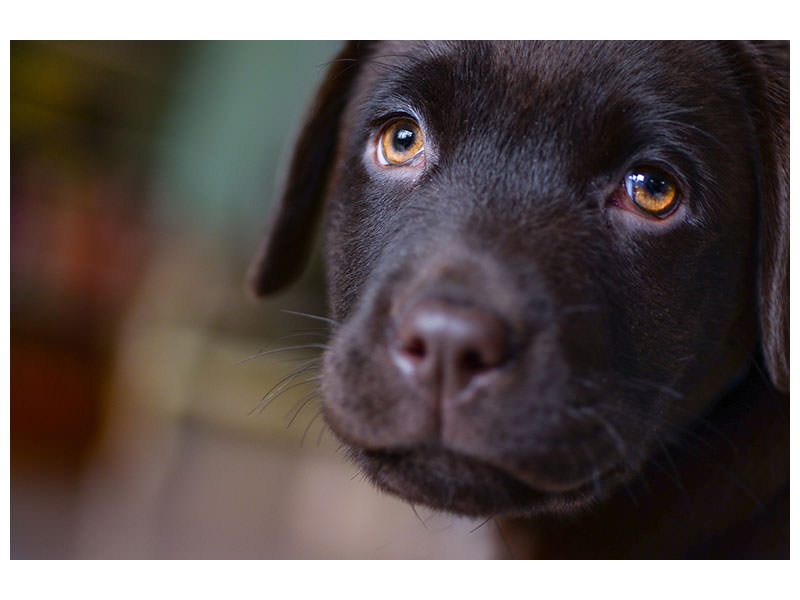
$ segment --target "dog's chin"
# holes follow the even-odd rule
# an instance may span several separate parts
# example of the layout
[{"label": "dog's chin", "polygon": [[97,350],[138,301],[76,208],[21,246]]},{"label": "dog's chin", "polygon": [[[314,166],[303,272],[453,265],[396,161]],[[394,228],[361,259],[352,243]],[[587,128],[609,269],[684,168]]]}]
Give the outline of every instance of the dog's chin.
[{"label": "dog's chin", "polygon": [[438,446],[427,446],[418,448],[399,450],[366,450],[350,447],[350,455],[371,481],[381,489],[415,504],[420,504],[435,509],[473,517],[485,517],[497,515],[524,516],[546,513],[560,513],[577,511],[596,502],[625,477],[624,469],[618,466],[607,469],[586,479],[560,485],[558,491],[537,488],[504,469]]}]

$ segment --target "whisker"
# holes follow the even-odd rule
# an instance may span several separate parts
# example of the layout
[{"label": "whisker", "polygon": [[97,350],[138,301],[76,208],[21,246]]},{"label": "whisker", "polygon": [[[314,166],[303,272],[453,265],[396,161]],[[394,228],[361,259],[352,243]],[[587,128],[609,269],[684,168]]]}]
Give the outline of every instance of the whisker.
[{"label": "whisker", "polygon": [[418,513],[414,504],[409,502],[410,503],[408,503],[413,513],[417,519],[422,525],[426,530],[430,531],[425,521],[422,519]]},{"label": "whisker", "polygon": [[307,344],[290,346],[279,348],[263,351],[234,363],[234,365],[239,365],[248,361],[268,355],[280,352],[284,352],[293,350],[316,349],[326,350],[329,347],[325,344],[320,344]]},{"label": "whisker", "polygon": [[320,69],[326,68],[334,64],[339,63],[356,63],[361,61],[357,58],[335,58],[316,65],[317,68]]},{"label": "whisker", "polygon": [[305,401],[313,394],[320,394],[321,392],[319,388],[318,388],[311,392],[310,392],[298,400],[296,400],[290,409],[286,411],[286,414],[282,417],[287,420],[291,414],[295,411],[300,403]]},{"label": "whisker", "polygon": [[287,339],[300,337],[307,336],[328,337],[328,332],[321,330],[302,330],[304,331],[299,331],[276,338],[278,340],[283,340]]},{"label": "whisker", "polygon": [[[317,382],[321,380],[321,376],[319,375],[317,376],[311,377],[307,379],[300,382],[295,383],[281,390],[281,394],[297,387],[311,383]],[[317,367],[309,367],[308,370],[310,370]]]},{"label": "whisker", "polygon": [[325,420],[323,420],[321,429],[319,434],[317,438],[316,445],[318,448],[321,444],[321,441],[325,432],[328,431],[332,431],[328,425],[328,424],[323,421]]},{"label": "whisker", "polygon": [[[290,413],[294,410],[294,414],[286,426],[288,430],[292,424],[302,411],[311,401],[320,396],[320,393],[317,389],[301,399],[299,408],[295,410],[293,409],[289,411]],[[288,418],[288,415],[284,418]]]},{"label": "whisker", "polygon": [[469,531],[470,534],[473,533],[482,527],[487,523],[493,519],[494,519],[495,515],[491,515],[483,521],[478,525]]},{"label": "whisker", "polygon": [[629,450],[625,442],[619,433],[617,429],[594,408],[589,406],[583,406],[577,409],[569,408],[566,410],[574,416],[580,416],[581,412],[596,420],[607,432],[614,443],[620,457],[626,464],[631,465],[636,464],[629,455]]},{"label": "whisker", "polygon": [[343,63],[347,62],[351,63],[346,66],[340,71],[334,75],[332,80],[336,80],[347,72],[356,67],[361,62],[359,59],[351,58],[339,58],[328,62],[320,66],[319,68],[323,68],[328,65],[339,62]]},{"label": "whisker", "polygon": [[304,441],[309,430],[310,430],[311,426],[315,421],[322,413],[322,409],[319,409],[311,419],[305,429],[301,439],[300,446],[303,447]]},{"label": "whisker", "polygon": [[684,394],[666,385],[645,380],[638,380],[634,378],[627,378],[627,382],[634,385],[638,384],[644,387],[647,387],[655,389],[675,399],[681,400],[684,398]]},{"label": "whisker", "polygon": [[266,393],[262,397],[260,401],[248,414],[248,416],[255,412],[256,410],[263,411],[272,401],[286,390],[286,386],[294,379],[303,373],[320,368],[317,363],[318,359],[312,359],[302,364],[298,369],[290,373],[282,378]]},{"label": "whisker", "polygon": [[337,326],[341,324],[335,320],[330,318],[292,310],[286,309],[281,309],[281,312],[318,320],[328,323],[332,325]]},{"label": "whisker", "polygon": [[[659,439],[658,442],[669,469],[664,468],[663,470],[666,476],[674,483],[681,493],[688,507],[692,508],[692,503],[688,493],[681,481],[680,473],[671,456],[668,448],[663,440]],[[657,459],[652,462],[658,466],[660,466]]]},{"label": "whisker", "polygon": [[[596,496],[599,497],[603,496],[604,488],[602,478],[603,473],[601,469],[594,467],[592,471],[592,483]],[[592,465],[596,465],[597,463],[596,454],[591,452],[591,447],[586,443],[582,443],[581,446],[584,450],[584,452]]]}]

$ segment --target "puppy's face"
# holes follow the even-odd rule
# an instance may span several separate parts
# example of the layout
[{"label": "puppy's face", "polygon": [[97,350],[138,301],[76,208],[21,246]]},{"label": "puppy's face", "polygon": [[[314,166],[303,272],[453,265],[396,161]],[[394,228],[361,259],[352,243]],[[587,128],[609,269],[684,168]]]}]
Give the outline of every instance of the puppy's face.
[{"label": "puppy's face", "polygon": [[330,426],[350,446],[354,458],[377,485],[411,501],[470,515],[523,514],[576,507],[606,495],[637,472],[645,460],[702,414],[737,377],[757,343],[756,302],[757,211],[756,136],[748,102],[730,57],[715,44],[558,43],[387,43],[364,48],[349,67],[351,81],[341,106],[326,207],[325,237],[330,303],[337,326],[323,362],[323,410]]}]

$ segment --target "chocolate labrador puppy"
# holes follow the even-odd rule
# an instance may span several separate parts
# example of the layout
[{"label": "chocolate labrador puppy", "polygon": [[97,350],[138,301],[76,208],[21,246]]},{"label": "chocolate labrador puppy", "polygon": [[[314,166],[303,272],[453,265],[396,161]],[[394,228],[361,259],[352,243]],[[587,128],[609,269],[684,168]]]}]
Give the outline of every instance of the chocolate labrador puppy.
[{"label": "chocolate labrador puppy", "polygon": [[330,308],[335,325],[323,362],[322,403],[327,423],[349,448],[353,459],[376,485],[409,501],[464,515],[496,518],[513,557],[788,557],[788,184],[788,43],[678,42],[455,43],[349,43],[330,67],[297,142],[283,191],[249,280],[257,296],[288,286],[302,268],[317,218],[323,213]]}]

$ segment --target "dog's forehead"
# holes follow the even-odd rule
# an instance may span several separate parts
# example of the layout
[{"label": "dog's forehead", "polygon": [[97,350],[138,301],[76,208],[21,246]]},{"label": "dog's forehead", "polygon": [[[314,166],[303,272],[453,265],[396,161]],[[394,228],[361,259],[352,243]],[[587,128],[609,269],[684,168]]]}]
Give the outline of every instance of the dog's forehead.
[{"label": "dog's forehead", "polygon": [[380,85],[422,87],[429,92],[458,90],[463,100],[469,100],[470,96],[491,94],[494,100],[511,100],[523,104],[542,101],[551,95],[563,102],[566,94],[621,92],[631,94],[632,99],[655,92],[662,97],[680,98],[690,91],[696,93],[713,86],[714,80],[720,78],[720,51],[711,43],[648,42],[514,41],[406,42],[392,41],[377,43],[364,61],[375,69],[365,69],[366,87]]}]

